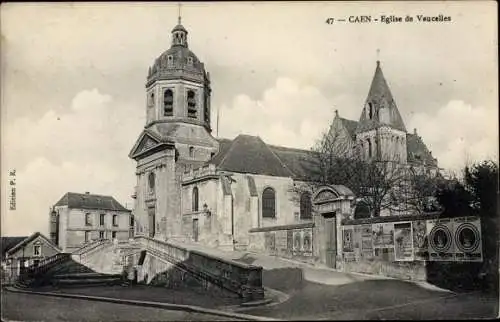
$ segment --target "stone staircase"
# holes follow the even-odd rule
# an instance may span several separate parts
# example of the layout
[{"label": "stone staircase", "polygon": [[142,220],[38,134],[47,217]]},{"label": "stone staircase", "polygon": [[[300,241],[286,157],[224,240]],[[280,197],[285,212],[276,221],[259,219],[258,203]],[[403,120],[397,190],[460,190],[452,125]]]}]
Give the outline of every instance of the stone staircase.
[{"label": "stone staircase", "polygon": [[118,260],[120,256],[116,252],[116,246],[108,240],[98,240],[85,245],[73,253],[61,253],[46,259],[37,266],[28,267],[15,284],[16,288],[30,288],[41,287],[50,285],[57,288],[66,287],[80,287],[110,285],[129,285],[128,280],[124,279],[122,273],[123,269]]},{"label": "stone staircase", "polygon": [[127,285],[132,281],[140,283],[170,287],[200,287],[205,290],[214,289],[229,292],[240,297],[246,302],[259,301],[264,298],[264,290],[262,286],[262,267],[246,264],[205,251],[197,249],[191,245],[158,240],[144,236],[138,236],[133,239],[126,241],[117,241],[101,240],[90,242],[71,254],[67,253],[58,254],[48,259],[37,267],[30,267],[18,282],[17,287],[36,287],[40,286],[67,287],[78,287],[104,285]]}]

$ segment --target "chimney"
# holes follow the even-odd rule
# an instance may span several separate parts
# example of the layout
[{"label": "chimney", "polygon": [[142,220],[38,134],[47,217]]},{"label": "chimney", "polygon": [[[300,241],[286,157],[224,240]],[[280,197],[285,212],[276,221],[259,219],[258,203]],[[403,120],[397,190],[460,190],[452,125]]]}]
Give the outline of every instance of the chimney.
[{"label": "chimney", "polygon": [[414,135],[417,135],[417,130],[418,129],[414,128]]}]

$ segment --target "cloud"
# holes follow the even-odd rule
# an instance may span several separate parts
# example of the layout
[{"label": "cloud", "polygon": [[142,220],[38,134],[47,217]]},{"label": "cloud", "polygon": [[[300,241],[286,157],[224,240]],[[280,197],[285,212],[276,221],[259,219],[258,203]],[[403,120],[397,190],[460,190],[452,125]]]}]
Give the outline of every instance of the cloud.
[{"label": "cloud", "polygon": [[302,84],[290,78],[280,77],[276,81],[272,88],[265,90],[260,99],[254,100],[243,94],[237,95],[229,106],[225,105],[221,106],[219,130],[222,137],[233,138],[239,134],[247,134],[260,136],[266,143],[308,149],[326,128],[333,119],[334,111],[327,99],[318,89],[312,86]]},{"label": "cloud", "polygon": [[3,139],[3,145],[8,154],[2,156],[3,174],[12,169],[16,169],[17,210],[9,211],[5,193],[3,200],[2,233],[11,234],[29,234],[35,231],[48,232],[48,209],[67,192],[88,192],[112,195],[122,203],[131,202],[129,197],[135,183],[134,162],[127,157],[144,123],[143,110],[115,100],[109,95],[100,93],[97,89],[82,91],[75,95],[66,113],[58,113],[51,109],[38,120],[23,118],[12,124],[7,126]]},{"label": "cloud", "polygon": [[495,108],[475,107],[460,100],[452,100],[432,114],[424,113],[417,113],[408,121],[409,129],[417,128],[419,134],[432,152],[438,159],[440,167],[454,171],[460,170],[467,162],[471,162],[489,159],[498,160],[498,112]]}]

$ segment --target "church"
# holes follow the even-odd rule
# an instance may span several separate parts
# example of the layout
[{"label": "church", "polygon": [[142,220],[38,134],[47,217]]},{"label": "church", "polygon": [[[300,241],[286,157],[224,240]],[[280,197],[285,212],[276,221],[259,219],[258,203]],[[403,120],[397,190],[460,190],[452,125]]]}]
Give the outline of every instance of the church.
[{"label": "church", "polygon": [[[257,136],[239,135],[233,139],[217,138],[212,135],[211,118],[211,80],[205,66],[188,47],[188,32],[180,21],[172,30],[171,47],[160,55],[149,69],[146,84],[146,124],[128,156],[137,162],[136,173],[137,182],[133,196],[135,203],[133,213],[135,220],[135,234],[166,240],[190,241],[223,249],[247,249],[252,242],[248,232],[254,229],[312,223],[315,212],[312,201],[314,191],[305,190],[299,193],[296,188],[312,180],[317,161],[311,151],[270,145]],[[336,112],[330,129],[343,138],[345,144],[367,159],[393,160],[401,164],[420,165],[437,172],[437,162],[416,132],[408,133],[382,71],[381,63],[377,61],[373,78],[359,121],[344,119]],[[348,187],[337,185],[332,187],[334,193],[354,197]]]}]

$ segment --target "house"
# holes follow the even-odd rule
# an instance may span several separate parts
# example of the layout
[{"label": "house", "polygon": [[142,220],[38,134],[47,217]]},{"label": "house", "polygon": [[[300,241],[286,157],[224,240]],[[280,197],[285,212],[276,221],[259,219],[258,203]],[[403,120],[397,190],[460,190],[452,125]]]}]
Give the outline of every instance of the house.
[{"label": "house", "polygon": [[76,193],[68,192],[53,206],[50,215],[50,237],[53,242],[66,252],[72,252],[91,240],[104,239],[112,239],[125,240],[132,236],[133,218],[131,215],[131,211],[122,206],[114,197],[87,193]]},{"label": "house", "polygon": [[1,237],[2,261],[2,280],[9,282],[15,280],[25,267],[36,265],[42,260],[63,251],[54,244],[45,236],[38,231],[30,236],[20,237]]}]

